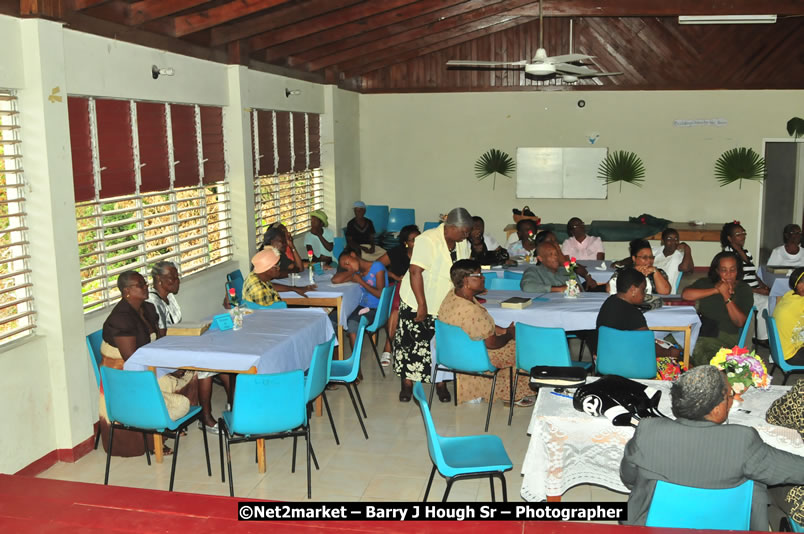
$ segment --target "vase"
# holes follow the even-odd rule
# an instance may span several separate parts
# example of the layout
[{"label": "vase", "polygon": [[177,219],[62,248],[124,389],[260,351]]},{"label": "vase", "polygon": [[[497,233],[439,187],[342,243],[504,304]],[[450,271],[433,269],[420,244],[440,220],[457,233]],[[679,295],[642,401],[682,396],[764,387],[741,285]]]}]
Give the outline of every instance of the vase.
[{"label": "vase", "polygon": [[576,280],[570,280],[567,282],[567,286],[563,293],[566,298],[577,298],[580,294],[580,288],[578,285]]},{"label": "vase", "polygon": [[232,318],[233,326],[232,330],[239,330],[243,327],[243,322],[244,310],[239,305],[231,308],[229,311]]}]

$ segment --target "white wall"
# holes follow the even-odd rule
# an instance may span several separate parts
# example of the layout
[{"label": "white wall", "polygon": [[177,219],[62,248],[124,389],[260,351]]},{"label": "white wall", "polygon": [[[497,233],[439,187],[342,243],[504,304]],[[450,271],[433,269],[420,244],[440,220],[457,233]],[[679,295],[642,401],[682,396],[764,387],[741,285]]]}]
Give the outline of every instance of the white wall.
[{"label": "white wall", "polygon": [[[719,223],[739,218],[748,232],[748,246],[757,249],[760,184],[748,183],[721,188],[713,177],[714,161],[727,149],[746,145],[761,154],[763,137],[786,137],[785,125],[804,97],[804,91],[584,92],[540,92],[360,95],[361,197],[367,203],[416,208],[419,225],[458,205],[484,217],[487,229],[500,239],[503,227],[512,222],[511,209],[527,204],[545,222],[565,223],[571,216],[581,216],[587,223],[593,220],[623,220],[646,212],[676,221],[702,220]],[[478,182],[474,176],[474,163],[485,151],[496,147],[515,157],[517,147],[562,146],[589,146],[587,136],[600,134],[594,146],[637,152],[648,170],[644,187],[610,186],[607,200],[544,200],[515,198],[515,179],[498,177],[494,192],[490,177]],[[674,119],[724,118],[729,122],[724,127],[673,127]],[[698,265],[706,264],[719,247],[712,244],[693,244],[693,254]],[[614,243],[608,246],[608,258],[624,257],[627,243]],[[576,106],[579,99],[587,101],[584,109]]]},{"label": "white wall", "polygon": [[24,72],[23,65],[19,23],[19,19],[6,16],[0,15],[0,87],[9,88],[21,87],[24,82]]},{"label": "white wall", "polygon": [[332,172],[328,173],[325,194],[328,204],[327,209],[331,227],[336,235],[341,235],[341,230],[353,216],[352,206],[355,201],[360,199],[360,184],[361,154],[359,142],[360,130],[360,105],[359,94],[331,87],[325,94],[327,112],[323,118],[322,127],[322,165],[326,168],[331,168]]}]

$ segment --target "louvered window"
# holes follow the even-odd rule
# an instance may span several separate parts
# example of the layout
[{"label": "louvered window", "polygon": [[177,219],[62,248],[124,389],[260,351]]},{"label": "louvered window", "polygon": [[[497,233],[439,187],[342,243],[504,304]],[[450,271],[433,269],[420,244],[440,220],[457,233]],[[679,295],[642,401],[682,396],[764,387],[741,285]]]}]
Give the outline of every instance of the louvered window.
[{"label": "louvered window", "polygon": [[0,344],[32,334],[35,327],[35,314],[31,282],[30,257],[28,253],[28,237],[25,208],[25,187],[19,131],[19,115],[16,98],[13,92],[0,89]]}]

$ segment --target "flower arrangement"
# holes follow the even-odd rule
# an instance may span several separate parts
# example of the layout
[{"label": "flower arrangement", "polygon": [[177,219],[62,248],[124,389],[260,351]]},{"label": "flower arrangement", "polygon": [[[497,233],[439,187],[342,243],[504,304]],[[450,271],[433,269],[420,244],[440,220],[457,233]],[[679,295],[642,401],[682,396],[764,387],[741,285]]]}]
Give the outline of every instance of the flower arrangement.
[{"label": "flower arrangement", "polygon": [[235,288],[231,287],[230,289],[229,287],[229,302],[232,307],[237,307],[239,303],[237,301],[236,292]]},{"label": "flower arrangement", "polygon": [[567,273],[571,276],[573,276],[577,267],[576,258],[571,256],[569,261],[565,261],[563,265]]},{"label": "flower arrangement", "polygon": [[570,257],[570,260],[564,262],[564,268],[568,274],[569,278],[567,284],[564,294],[567,297],[574,298],[579,296],[581,291],[576,279],[575,272],[577,265],[575,257]]},{"label": "flower arrangement", "polygon": [[753,352],[736,346],[730,349],[722,347],[709,363],[724,371],[731,386],[736,395],[740,395],[751,386],[763,389],[769,389],[771,378],[762,360]]}]

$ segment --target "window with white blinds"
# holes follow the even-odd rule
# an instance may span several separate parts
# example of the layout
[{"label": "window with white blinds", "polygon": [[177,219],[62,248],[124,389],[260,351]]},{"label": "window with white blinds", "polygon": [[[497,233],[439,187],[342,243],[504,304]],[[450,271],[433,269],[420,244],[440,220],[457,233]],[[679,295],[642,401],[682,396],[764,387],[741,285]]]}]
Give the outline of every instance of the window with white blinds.
[{"label": "window with white blinds", "polygon": [[0,344],[32,334],[35,327],[35,313],[31,287],[28,244],[25,207],[25,187],[19,131],[17,101],[13,92],[0,89]]},{"label": "window with white blinds", "polygon": [[282,222],[293,236],[309,230],[310,212],[322,208],[324,203],[323,188],[323,173],[320,167],[320,151],[319,114],[254,110],[252,114],[252,145],[254,150],[255,168],[254,190],[255,198],[255,228],[257,245],[261,244],[265,230],[275,222]]},{"label": "window with white blinds", "polygon": [[100,100],[70,97],[71,138],[83,304],[85,312],[113,304],[120,298],[116,283],[119,273],[134,269],[146,276],[153,263],[165,260],[174,262],[183,277],[232,258],[231,215],[229,186],[225,179],[222,121],[220,108],[154,103]]}]

